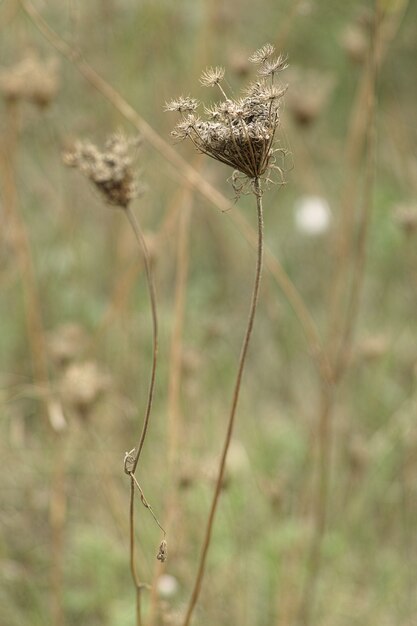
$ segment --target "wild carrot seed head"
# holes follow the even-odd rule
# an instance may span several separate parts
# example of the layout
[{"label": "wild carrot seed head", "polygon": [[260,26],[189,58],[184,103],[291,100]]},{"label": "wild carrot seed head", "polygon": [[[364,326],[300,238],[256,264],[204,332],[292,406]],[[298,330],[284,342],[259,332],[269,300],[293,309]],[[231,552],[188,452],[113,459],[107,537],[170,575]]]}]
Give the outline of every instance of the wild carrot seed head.
[{"label": "wild carrot seed head", "polygon": [[94,183],[103,195],[108,204],[122,208],[126,208],[133,199],[139,195],[140,191],[133,169],[133,163],[132,148],[138,144],[138,139],[129,139],[120,133],[115,133],[108,138],[102,151],[91,142],[77,141],[73,149],[63,155],[64,162],[67,166],[76,168],[90,180]]},{"label": "wild carrot seed head", "polygon": [[218,84],[223,80],[225,73],[225,69],[221,67],[216,67],[214,68],[210,67],[205,70],[202,74],[200,78],[200,83],[204,86],[209,87],[213,87]]},{"label": "wild carrot seed head", "polygon": [[[280,55],[275,61],[266,61],[274,52],[272,45],[268,44],[252,55],[251,60],[261,64],[259,72],[270,77],[269,79],[261,78],[247,87],[240,99],[228,98],[219,83],[224,77],[224,68],[210,68],[204,72],[200,81],[205,87],[218,85],[224,100],[204,109],[205,117],[201,118],[196,115],[197,101],[190,98],[179,98],[166,105],[165,110],[181,112],[181,119],[172,132],[172,136],[180,140],[188,138],[192,140],[197,150],[232,167],[250,180],[262,177],[273,167],[274,142],[277,129],[280,123],[280,103],[287,88],[273,83],[275,73],[286,68],[286,59]],[[193,108],[184,109],[183,102],[193,102]],[[182,115],[185,110],[189,115]]]}]

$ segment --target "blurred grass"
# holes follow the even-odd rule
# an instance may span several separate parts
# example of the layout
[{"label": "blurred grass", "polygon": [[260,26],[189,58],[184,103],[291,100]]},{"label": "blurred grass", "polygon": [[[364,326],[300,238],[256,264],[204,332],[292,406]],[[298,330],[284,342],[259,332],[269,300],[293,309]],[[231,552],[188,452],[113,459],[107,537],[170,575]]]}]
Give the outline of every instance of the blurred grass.
[{"label": "blurred grass", "polygon": [[[413,200],[416,187],[415,68],[417,8],[412,2],[381,73],[378,103],[378,169],[366,277],[352,363],[338,396],[329,524],[315,616],[315,625],[413,626],[417,615],[416,538],[416,337],[415,311],[417,306],[415,235],[405,235],[394,218],[395,205]],[[312,448],[317,408],[317,382],[301,329],[287,302],[265,271],[260,308],[246,372],[235,437],[244,453],[231,467],[221,503],[196,623],[279,625],[292,624],[303,575],[311,526],[314,468]],[[68,409],[69,428],[64,441],[67,504],[64,547],[64,604],[66,624],[121,626],[134,623],[134,600],[128,568],[128,486],[122,471],[123,453],[135,443],[146,391],[150,351],[150,321],[144,277],[140,271],[125,308],[113,318],[85,355],[112,375],[112,386],[84,420]],[[59,98],[44,113],[23,104],[16,174],[20,209],[29,231],[46,330],[71,320],[85,327],[92,338],[106,310],[111,293],[137,255],[119,213],[103,208],[100,198],[75,173],[64,170],[60,160],[61,148],[70,138],[91,136],[99,141],[119,126],[129,130],[123,119],[86,84],[71,65],[62,60]],[[181,398],[185,432],[181,445],[180,470],[191,483],[177,492],[178,521],[169,543],[168,571],[181,583],[177,595],[167,600],[165,623],[169,623],[168,608],[181,612],[189,596],[213,485],[213,471],[220,449],[252,277],[253,252],[228,218],[195,194],[193,204],[184,342],[186,351]],[[234,53],[247,54],[268,40],[278,43],[293,2],[166,2],[107,2],[38,3],[55,29],[80,48],[91,62],[168,141],[173,119],[162,112],[165,101],[181,93],[207,97],[197,81],[204,64],[230,66]],[[344,168],[344,143],[361,67],[350,63],[340,45],[341,32],[368,3],[300,2],[284,44],[292,65],[333,73],[336,82],[330,100],[311,129],[297,127],[288,106],[284,114],[284,142],[291,151],[294,168],[287,173],[288,185],[266,195],[266,239],[303,295],[321,330],[326,330],[328,287],[333,268],[332,245]],[[49,624],[51,530],[48,523],[53,471],[53,441],[41,422],[31,378],[19,275],[10,244],[10,229],[1,210],[0,297],[1,446],[3,465],[0,559],[3,580],[0,585],[1,625]],[[167,399],[176,235],[175,230],[156,250],[155,262],[162,336],[154,419],[141,462],[140,482],[155,511],[162,517],[169,490],[175,490],[166,464]],[[138,155],[148,192],[134,207],[146,232],[157,233],[179,183],[171,168],[145,144]],[[333,214],[332,230],[315,240],[296,230],[293,203],[301,196],[319,190],[326,196]],[[34,47],[45,57],[53,52],[21,13],[1,31],[0,65],[10,65]],[[144,580],[152,580],[159,534],[147,512],[139,508],[140,569]],[[202,172],[231,199],[225,168],[205,160]],[[363,343],[378,336],[383,338],[380,354],[370,356]],[[252,198],[242,197],[237,208],[254,221]],[[234,90],[246,81],[233,71],[227,75]],[[177,149],[192,162],[195,156],[185,144]],[[61,371],[51,367],[52,382],[58,386]],[[0,124],[2,136],[7,122],[3,114]]]}]

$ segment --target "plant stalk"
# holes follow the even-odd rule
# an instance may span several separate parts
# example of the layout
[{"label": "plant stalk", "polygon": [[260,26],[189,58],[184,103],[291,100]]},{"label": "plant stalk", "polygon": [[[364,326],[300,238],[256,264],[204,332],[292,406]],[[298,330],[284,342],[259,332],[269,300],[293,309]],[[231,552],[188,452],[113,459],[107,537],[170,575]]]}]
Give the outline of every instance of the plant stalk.
[{"label": "plant stalk", "polygon": [[205,571],[207,556],[210,545],[214,522],[223,482],[225,472],[227,456],[233,433],[244,368],[253,327],[259,296],[263,259],[264,238],[263,233],[263,217],[262,194],[259,178],[255,178],[254,183],[254,192],[256,197],[258,222],[258,237],[256,271],[247,325],[243,341],[239,360],[236,380],[233,393],[232,402],[224,444],[218,470],[216,484],[208,519],[197,573],[193,590],[184,621],[182,626],[189,626],[200,594]]}]

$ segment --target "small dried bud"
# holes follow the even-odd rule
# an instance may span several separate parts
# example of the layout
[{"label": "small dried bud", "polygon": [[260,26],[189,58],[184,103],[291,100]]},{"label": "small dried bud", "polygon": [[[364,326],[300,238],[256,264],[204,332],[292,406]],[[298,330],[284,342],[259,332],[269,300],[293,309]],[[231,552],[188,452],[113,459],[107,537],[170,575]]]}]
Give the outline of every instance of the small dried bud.
[{"label": "small dried bud", "polygon": [[66,152],[63,156],[64,163],[70,167],[75,167],[96,185],[105,198],[107,203],[113,206],[125,208],[129,205],[130,201],[139,195],[140,191],[132,169],[133,158],[129,153],[132,147],[138,145],[138,139],[128,139],[118,132],[107,139],[103,152],[99,150],[95,145],[89,142],[76,142],[74,149]]},{"label": "small dried bud", "polygon": [[349,24],[342,34],[340,41],[341,45],[349,59],[352,62],[359,65],[365,62],[369,47],[369,38],[364,30],[361,26],[354,24]]},{"label": "small dried bud", "polygon": [[217,67],[213,68],[211,67],[204,71],[200,79],[200,83],[206,87],[212,87],[219,84],[224,77],[225,73],[225,69],[221,67]]},{"label": "small dried bud", "polygon": [[75,363],[69,366],[63,375],[60,386],[61,395],[64,405],[69,406],[74,409],[83,417],[87,417],[90,410],[103,392],[109,389],[111,382],[110,377],[105,373],[101,369],[96,362],[88,361],[87,362]]},{"label": "small dried bud", "polygon": [[165,562],[167,558],[167,544],[166,540],[164,540],[160,543],[159,550],[157,556],[157,560],[162,561],[160,562]]},{"label": "small dried bud", "polygon": [[59,86],[58,70],[59,64],[57,58],[51,58],[45,61],[41,61],[35,56],[29,56],[17,64],[0,72],[0,91],[6,100],[25,100],[34,104],[40,107],[47,107],[55,97]]},{"label": "small dried bud", "polygon": [[249,58],[249,61],[256,64],[264,63],[268,59],[274,54],[275,50],[274,45],[267,43],[262,47],[254,52]]},{"label": "small dried bud", "polygon": [[197,100],[190,97],[179,97],[177,100],[173,100],[165,105],[165,111],[189,112],[193,112],[197,109],[199,104]]},{"label": "small dried bud", "polygon": [[407,234],[411,234],[417,231],[417,205],[413,204],[401,204],[395,207],[394,214],[394,218],[396,222]]},{"label": "small dried bud", "polygon": [[288,68],[287,57],[281,55],[273,61],[267,61],[262,65],[258,71],[259,75],[264,76],[271,76],[275,74]]},{"label": "small dried bud", "polygon": [[170,134],[174,137],[179,140],[183,140],[188,137],[190,137],[197,124],[199,123],[199,118],[192,114],[190,114],[180,121]]}]

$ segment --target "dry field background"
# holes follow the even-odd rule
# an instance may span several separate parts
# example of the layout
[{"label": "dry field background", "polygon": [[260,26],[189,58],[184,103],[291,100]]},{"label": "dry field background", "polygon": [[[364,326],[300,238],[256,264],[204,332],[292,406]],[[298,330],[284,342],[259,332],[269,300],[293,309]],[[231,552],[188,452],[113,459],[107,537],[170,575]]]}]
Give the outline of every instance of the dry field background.
[{"label": "dry field background", "polygon": [[1,459],[0,624],[6,626],[129,626],[135,623],[135,597],[129,569],[129,478],[123,472],[124,453],[135,445],[143,418],[152,348],[151,317],[142,260],[127,221],[76,172],[64,167],[61,155],[79,137],[101,144],[117,129],[143,139],[136,158],[146,192],[131,205],[145,233],[156,282],[160,328],[160,346],[154,409],[136,478],[167,533],[168,559],[163,566],[155,559],[162,533],[139,499],[136,504],[137,560],[140,578],[151,586],[142,592],[143,624],[182,625],[194,582],[223,442],[254,272],[256,215],[252,195],[235,201],[228,168],[171,139],[174,118],[163,111],[166,102],[182,94],[213,101],[215,94],[198,83],[205,66],[226,66],[227,88],[236,91],[254,76],[248,56],[268,40],[289,57],[290,67],[282,78],[288,85],[279,139],[287,151],[284,186],[273,186],[264,194],[267,255],[258,310],[202,589],[193,623],[249,626],[412,626],[417,624],[417,246],[417,146],[416,113],[417,4],[404,0],[373,2],[317,0],[206,1],[202,0],[79,0],[22,2],[5,0],[0,5],[0,441]]}]

